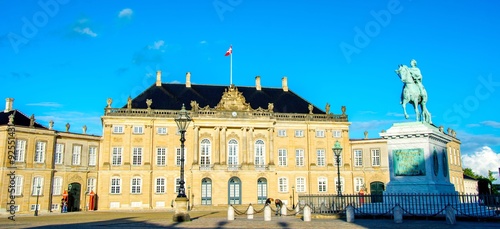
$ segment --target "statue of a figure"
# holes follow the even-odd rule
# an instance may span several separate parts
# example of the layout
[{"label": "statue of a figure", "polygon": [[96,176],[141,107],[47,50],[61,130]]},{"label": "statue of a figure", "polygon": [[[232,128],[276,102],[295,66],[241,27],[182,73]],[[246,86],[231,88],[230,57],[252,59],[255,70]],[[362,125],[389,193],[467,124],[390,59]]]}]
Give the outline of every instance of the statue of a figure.
[{"label": "statue of a figure", "polygon": [[35,118],[33,113],[30,117],[30,127],[34,127],[35,122]]},{"label": "statue of a figure", "polygon": [[66,128],[66,132],[69,132],[70,126],[70,125],[68,122],[65,126]]},{"label": "statue of a figure", "polygon": [[7,117],[9,118],[8,125],[14,125],[14,114],[12,114]]},{"label": "statue of a figure", "polygon": [[313,105],[311,104],[308,105],[309,113],[309,114],[313,114]]},{"label": "statue of a figure", "polygon": [[54,122],[55,121],[51,120],[49,122],[49,130],[52,130],[53,128]]},{"label": "statue of a figure", "polygon": [[107,108],[111,108],[112,100],[113,102],[112,98],[108,98],[107,101]]},{"label": "statue of a figure", "polygon": [[329,114],[330,112],[330,105],[331,104],[327,103],[326,104],[325,110],[326,114]]},{"label": "statue of a figure", "polygon": [[[431,115],[426,106],[427,100],[427,93],[422,83],[422,75],[419,68],[417,68],[417,63],[415,60],[411,60],[410,64],[411,66],[410,68],[405,65],[400,65],[396,72],[404,84],[403,89],[401,96],[401,102],[404,112],[405,118],[410,118],[406,111],[406,104],[409,103],[413,105],[415,110],[416,116],[416,121],[422,121],[432,123],[431,119]],[[419,109],[420,106],[421,112]]]},{"label": "statue of a figure", "polygon": [[127,109],[131,109],[132,107],[132,100],[130,96],[129,95],[127,102]]},{"label": "statue of a figure", "polygon": [[272,103],[268,103],[268,110],[269,112],[273,112],[274,110],[274,104]]}]

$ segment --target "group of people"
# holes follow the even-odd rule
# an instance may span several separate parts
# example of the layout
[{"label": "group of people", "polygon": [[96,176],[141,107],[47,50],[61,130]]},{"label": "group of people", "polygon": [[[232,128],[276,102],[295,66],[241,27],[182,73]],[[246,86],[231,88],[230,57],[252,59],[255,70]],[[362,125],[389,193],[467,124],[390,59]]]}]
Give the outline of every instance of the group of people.
[{"label": "group of people", "polygon": [[265,205],[269,205],[274,201],[276,207],[276,211],[275,215],[278,216],[279,214],[279,216],[283,215],[281,213],[281,209],[283,205],[283,202],[279,199],[274,200],[273,198],[267,198],[265,204]]}]

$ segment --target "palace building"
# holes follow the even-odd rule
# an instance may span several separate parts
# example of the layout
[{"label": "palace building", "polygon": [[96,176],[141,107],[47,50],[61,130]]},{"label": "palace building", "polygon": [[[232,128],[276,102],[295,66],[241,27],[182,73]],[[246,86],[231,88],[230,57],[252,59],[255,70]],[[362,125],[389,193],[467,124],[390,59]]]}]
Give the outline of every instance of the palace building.
[{"label": "palace building", "polygon": [[[373,193],[382,193],[389,179],[389,164],[386,139],[380,138],[368,138],[368,132],[363,139],[352,139],[349,135],[350,122],[345,105],[331,111],[328,103],[323,110],[288,89],[287,77],[282,78],[282,88],[262,87],[259,75],[255,79],[255,86],[228,86],[191,84],[191,75],[187,72],[185,84],[171,83],[162,83],[161,71],[157,71],[156,83],[134,98],[129,98],[127,104],[114,107],[112,98],[108,99],[102,118],[103,136],[71,133],[68,125],[66,131],[60,132],[42,126],[18,111],[7,109],[0,116],[0,151],[7,152],[8,127],[14,126],[16,131],[16,178],[15,205],[18,212],[32,211],[38,197],[41,212],[60,211],[61,199],[67,196],[72,210],[100,209],[171,209],[179,187],[181,155],[180,136],[174,119],[184,105],[192,119],[187,129],[184,153],[186,192],[192,207],[263,204],[268,197],[277,198],[290,205],[292,201],[297,202],[299,195],[314,194],[337,194],[336,184],[340,182],[342,194]],[[460,158],[460,141],[453,136],[453,141],[448,144],[450,178],[457,191],[464,192]],[[8,175],[9,171],[8,156],[1,156],[2,180],[0,195],[0,211],[9,210]],[[343,148],[338,165],[332,149],[337,140]],[[14,113],[14,122],[8,121]],[[94,202],[90,203],[92,193]]]}]

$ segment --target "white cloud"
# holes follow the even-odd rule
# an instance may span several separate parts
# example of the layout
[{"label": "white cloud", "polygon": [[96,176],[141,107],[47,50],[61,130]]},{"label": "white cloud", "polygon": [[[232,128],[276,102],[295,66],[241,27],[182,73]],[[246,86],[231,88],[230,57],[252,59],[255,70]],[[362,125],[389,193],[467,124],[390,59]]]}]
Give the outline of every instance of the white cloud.
[{"label": "white cloud", "polygon": [[487,177],[488,175],[488,170],[494,171],[498,171],[500,164],[500,154],[494,152],[489,146],[485,146],[468,155],[462,155],[462,162],[464,168],[471,168],[474,173]]},{"label": "white cloud", "polygon": [[74,30],[75,31],[81,34],[87,35],[92,37],[96,37],[97,35],[94,31],[90,30],[92,29],[88,27],[80,28],[82,27],[75,27]]},{"label": "white cloud", "polygon": [[378,113],[374,111],[360,111],[359,114],[365,115],[376,114]]},{"label": "white cloud", "polygon": [[128,8],[124,8],[126,9],[121,10],[118,15],[119,18],[131,18],[131,17],[133,13],[132,9]]},{"label": "white cloud", "polygon": [[468,132],[457,131],[457,136],[461,141],[462,143],[461,147],[462,155],[466,154],[470,154],[474,152],[478,149],[483,147],[484,146],[495,147],[500,145],[500,137],[489,134],[478,134],[478,135],[467,133]]},{"label": "white cloud", "polygon": [[390,128],[391,125],[396,122],[400,122],[402,120],[374,120],[372,121],[365,121],[353,122],[351,126],[351,130],[362,130],[360,131],[369,130],[375,130],[380,131],[385,128]]},{"label": "white cloud", "polygon": [[500,128],[500,122],[494,121],[485,121],[481,122],[481,124],[487,126],[495,128]]},{"label": "white cloud", "polygon": [[204,40],[199,43],[201,44],[206,44],[207,42],[208,41]]},{"label": "white cloud", "polygon": [[387,115],[385,116],[398,117],[404,117],[404,113],[402,112],[389,112],[385,114]]},{"label": "white cloud", "polygon": [[54,121],[54,130],[65,131],[65,127],[66,123],[70,123],[70,132],[77,133],[82,133],[82,128],[85,124],[87,127],[87,134],[92,134],[101,135],[102,133],[101,114],[95,113],[86,113],[74,111],[59,111],[55,112],[45,112],[41,115],[36,117],[37,120],[43,122],[41,124],[47,127],[50,120]]},{"label": "white cloud", "polygon": [[153,45],[148,46],[149,49],[159,50],[161,48],[165,45],[165,42],[162,40],[157,40],[159,41],[155,41]]},{"label": "white cloud", "polygon": [[34,106],[51,107],[61,107],[62,105],[58,103],[54,102],[41,102],[37,103],[30,103],[25,105],[30,106]]}]

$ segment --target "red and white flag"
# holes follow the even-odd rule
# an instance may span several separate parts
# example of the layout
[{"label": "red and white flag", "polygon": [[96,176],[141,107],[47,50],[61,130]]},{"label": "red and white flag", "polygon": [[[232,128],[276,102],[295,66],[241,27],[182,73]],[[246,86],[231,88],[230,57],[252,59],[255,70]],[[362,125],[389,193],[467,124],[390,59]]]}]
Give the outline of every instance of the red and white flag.
[{"label": "red and white flag", "polygon": [[225,56],[228,56],[232,54],[232,44],[229,49],[226,51]]}]

